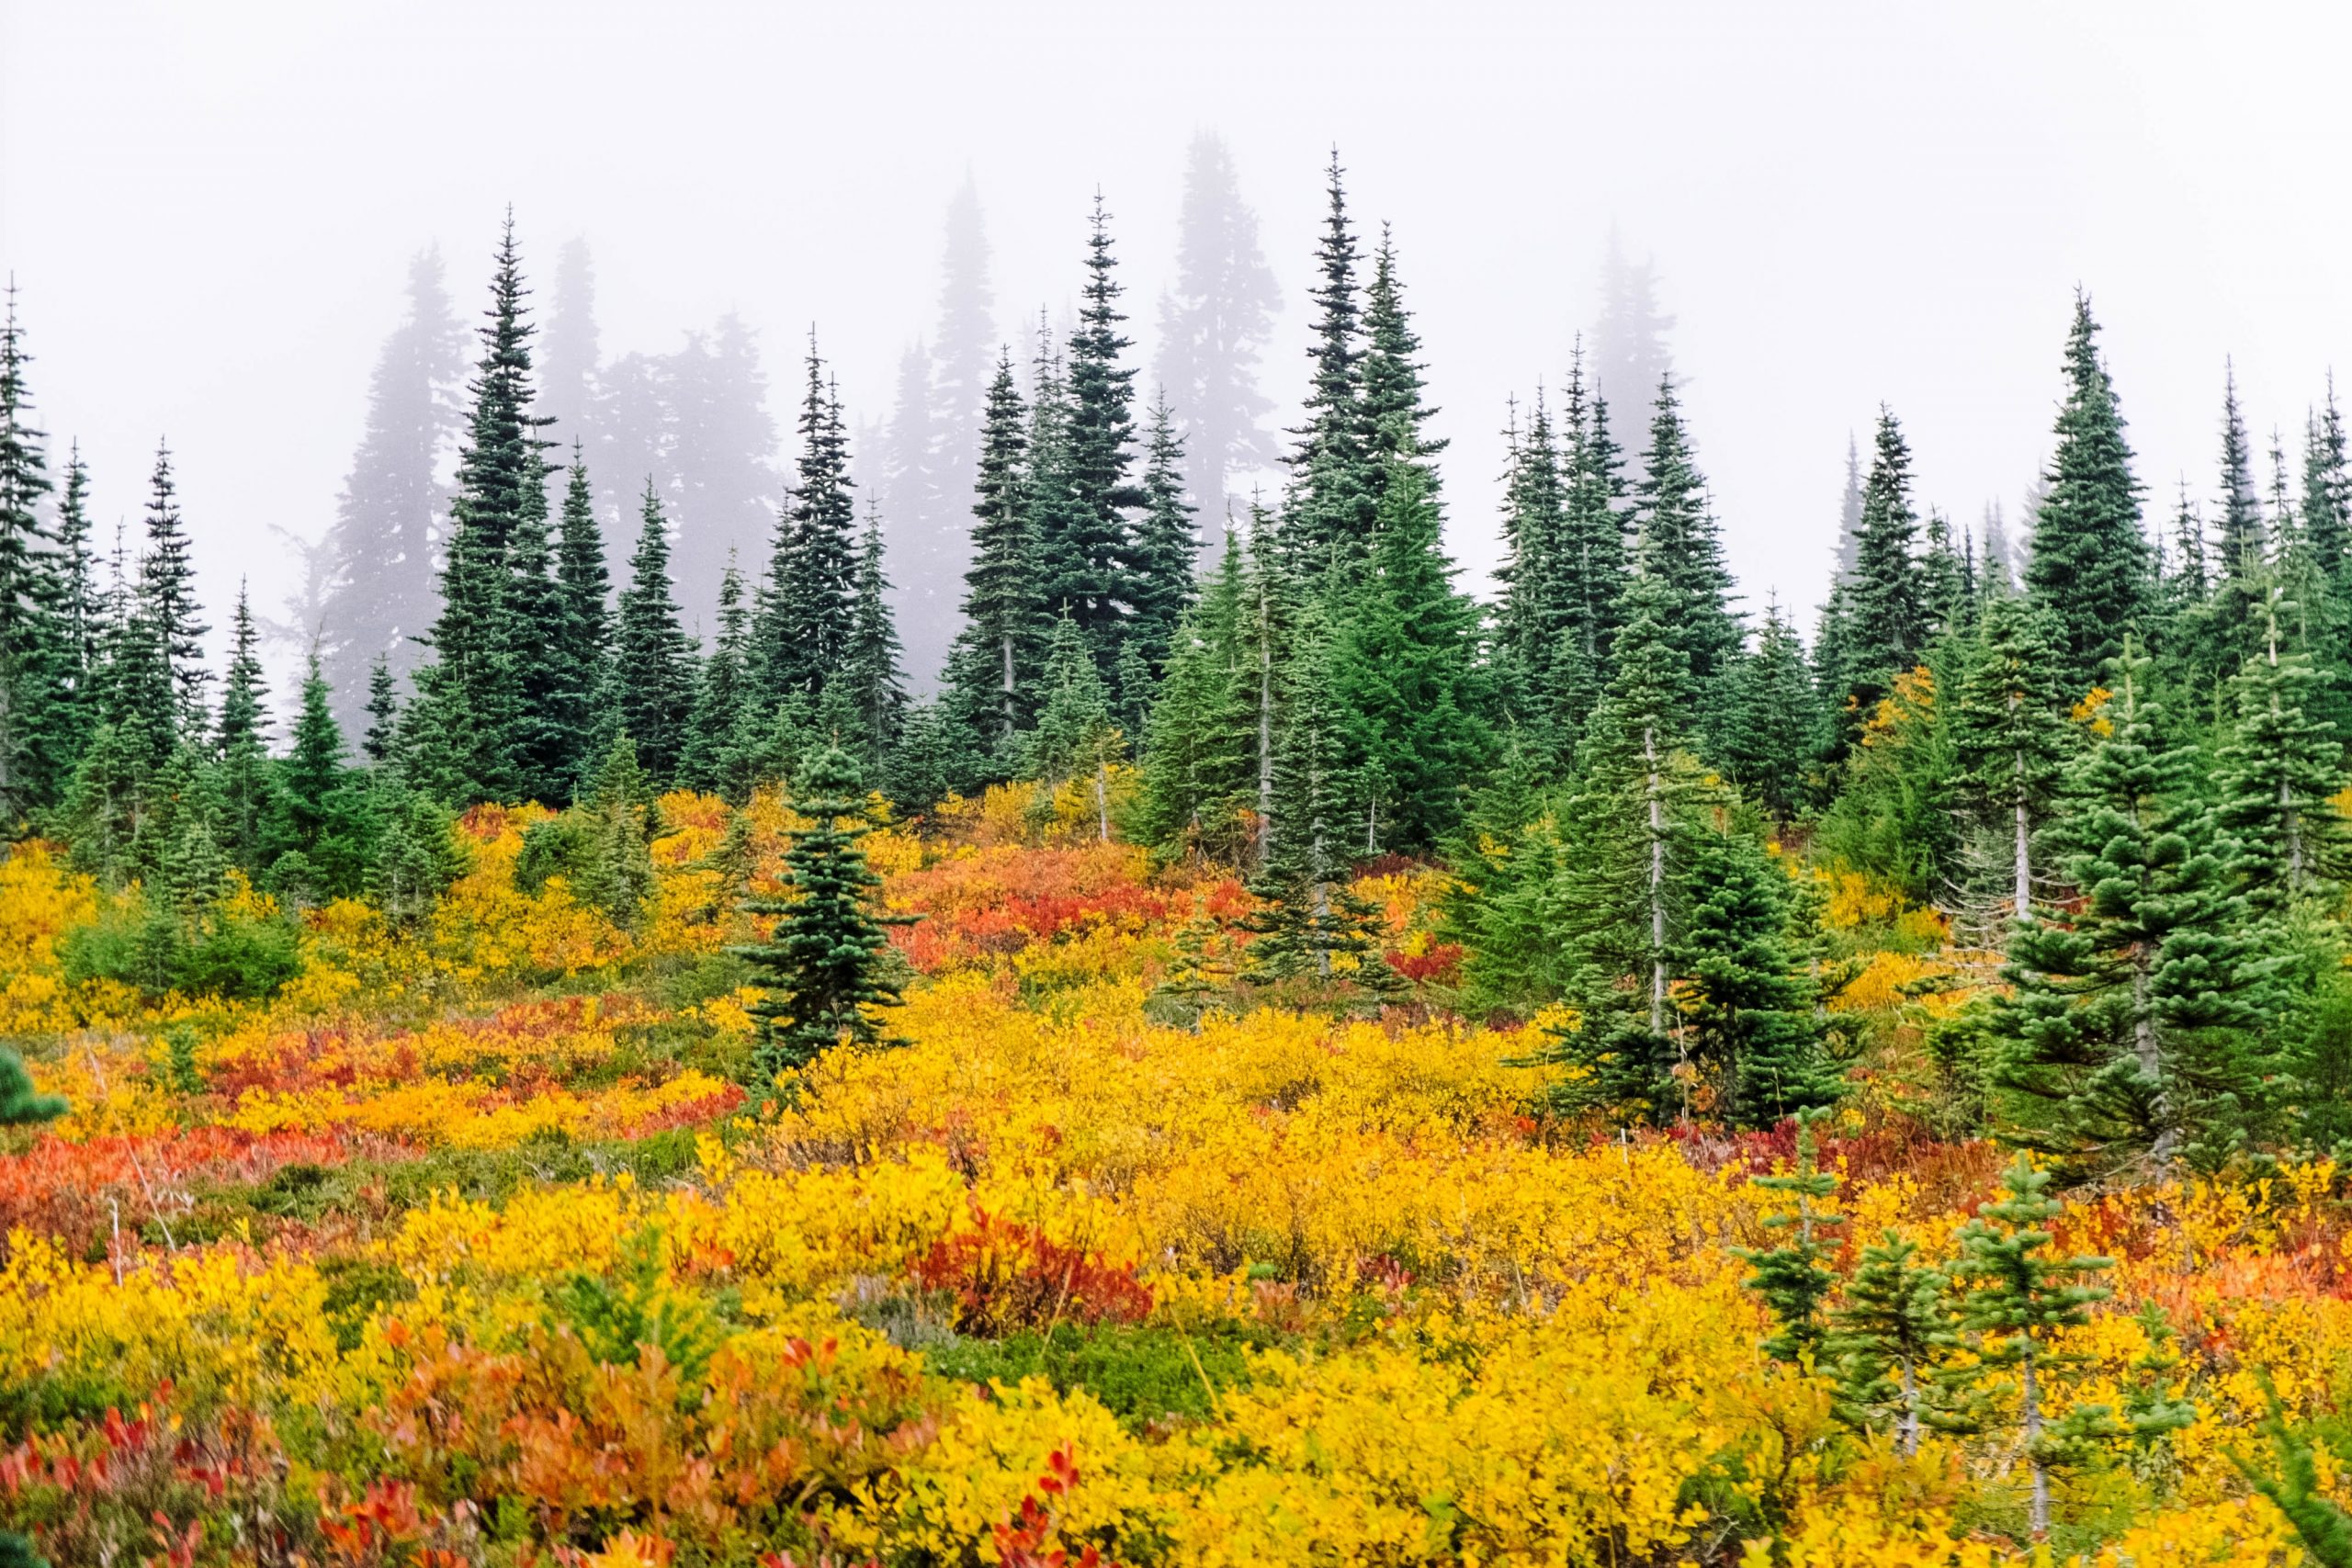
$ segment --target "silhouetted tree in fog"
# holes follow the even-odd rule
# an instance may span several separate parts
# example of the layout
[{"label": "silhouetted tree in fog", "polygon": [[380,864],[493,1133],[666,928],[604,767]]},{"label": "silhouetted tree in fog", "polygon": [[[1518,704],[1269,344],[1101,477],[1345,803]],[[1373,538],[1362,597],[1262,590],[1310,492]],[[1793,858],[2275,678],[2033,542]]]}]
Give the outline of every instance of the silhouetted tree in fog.
[{"label": "silhouetted tree in fog", "polygon": [[1611,436],[1621,452],[1643,451],[1650,435],[1648,412],[1661,382],[1671,375],[1671,355],[1665,339],[1676,319],[1661,311],[1657,298],[1657,272],[1653,260],[1634,261],[1625,254],[1616,231],[1612,227],[1602,271],[1600,313],[1593,333],[1590,363],[1595,388],[1610,405],[1612,422]]}]

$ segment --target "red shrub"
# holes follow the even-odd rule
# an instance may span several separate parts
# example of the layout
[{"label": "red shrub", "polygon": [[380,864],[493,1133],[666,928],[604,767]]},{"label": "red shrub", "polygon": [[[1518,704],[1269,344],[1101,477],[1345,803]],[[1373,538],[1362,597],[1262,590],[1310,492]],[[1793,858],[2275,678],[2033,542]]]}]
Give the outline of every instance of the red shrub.
[{"label": "red shrub", "polygon": [[914,1281],[923,1289],[952,1293],[956,1302],[958,1331],[995,1337],[1023,1328],[1044,1328],[1056,1322],[1088,1324],[1138,1322],[1148,1315],[1153,1304],[1151,1292],[1136,1280],[1134,1265],[1110,1265],[1099,1256],[1052,1242],[1040,1229],[994,1215],[974,1207],[975,1228],[944,1236],[911,1265]]}]

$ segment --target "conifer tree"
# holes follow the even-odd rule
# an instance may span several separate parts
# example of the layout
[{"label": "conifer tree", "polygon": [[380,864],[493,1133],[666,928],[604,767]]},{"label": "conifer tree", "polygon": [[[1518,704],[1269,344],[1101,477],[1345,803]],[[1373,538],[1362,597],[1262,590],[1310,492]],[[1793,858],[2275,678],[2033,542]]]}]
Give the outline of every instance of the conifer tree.
[{"label": "conifer tree", "polygon": [[867,863],[858,840],[872,829],[862,779],[853,760],[838,747],[828,747],[813,761],[794,804],[809,824],[794,836],[784,858],[792,897],[746,899],[746,911],[775,919],[768,940],[729,950],[747,962],[765,995],[750,1009],[760,1032],[755,1062],[759,1083],[771,1085],[781,1073],[804,1067],[823,1051],[843,1043],[865,1047],[899,1043],[882,1037],[876,1010],[900,1005],[899,991],[886,960],[887,927],[904,919],[876,914],[872,907],[881,882]]},{"label": "conifer tree", "polygon": [[1596,393],[1588,397],[1581,353],[1573,361],[1563,412],[1567,439],[1563,473],[1565,518],[1559,561],[1561,600],[1565,615],[1563,669],[1577,671],[1589,691],[1580,706],[1571,705],[1561,713],[1571,739],[1581,729],[1611,672],[1611,650],[1629,570],[1622,457],[1611,434],[1606,404]]},{"label": "conifer tree", "polygon": [[2219,833],[2194,787],[2198,754],[2178,739],[2149,688],[2150,661],[2128,645],[2114,665],[2115,696],[2105,714],[2110,728],[2075,762],[2066,791],[2075,804],[2062,826],[2069,880],[2086,897],[2070,921],[2037,920],[2018,927],[2005,973],[2013,991],[1996,1003],[1996,1082],[2017,1100],[2019,1140],[2104,1168],[2144,1158],[2161,1179],[2192,1137],[2203,1151],[2224,1153],[2259,1111],[2253,1099],[2267,1074],[2260,1033],[2278,959],[2261,956],[2244,901],[2231,892],[2238,847]]},{"label": "conifer tree", "polygon": [[2218,826],[2236,841],[2238,876],[2248,905],[2264,913],[2278,913],[2341,863],[2342,820],[2328,801],[2345,786],[2344,745],[2328,722],[2312,716],[2316,673],[2308,654],[2280,649],[2281,594],[2274,585],[2267,592],[2256,625],[2264,642],[2234,680],[2235,725],[2219,750]]},{"label": "conifer tree", "polygon": [[1987,604],[1978,635],[1959,651],[1962,662],[1951,708],[1951,731],[1963,797],[1981,829],[2006,841],[2012,918],[2025,920],[2033,915],[2037,842],[2057,808],[2069,737],[2059,657],[2041,612],[2024,600],[2003,596]]},{"label": "conifer tree", "polygon": [[[1419,340],[1406,309],[1391,237],[1385,224],[1374,255],[1374,274],[1366,294],[1363,320],[1365,344],[1360,366],[1363,421],[1370,442],[1368,463],[1375,482],[1375,502],[1391,471],[1391,462],[1400,457],[1418,457],[1425,462],[1442,451],[1445,443],[1425,436],[1423,423],[1437,411],[1424,403]],[[1430,491],[1436,490],[1436,470],[1424,467]]]},{"label": "conifer tree", "polygon": [[1468,789],[1488,763],[1493,750],[1486,676],[1477,654],[1477,611],[1453,586],[1454,567],[1443,550],[1440,513],[1425,466],[1408,456],[1389,458],[1371,550],[1351,585],[1333,655],[1331,682],[1349,729],[1355,779],[1352,804],[1365,853],[1434,849],[1460,822]]},{"label": "conifer tree", "polygon": [[1125,563],[1130,615],[1123,629],[1122,646],[1132,647],[1154,673],[1160,669],[1194,592],[1194,565],[1200,552],[1193,524],[1194,507],[1184,495],[1183,445],[1163,392],[1151,411],[1146,446],[1147,463]]},{"label": "conifer tree", "polygon": [[371,767],[382,768],[391,761],[398,738],[399,705],[389,661],[379,657],[371,667],[366,715],[368,721],[362,742],[363,754]]},{"label": "conifer tree", "polygon": [[198,620],[201,611],[194,588],[194,567],[188,540],[179,510],[167,446],[159,446],[146,517],[146,545],[141,559],[141,594],[143,610],[153,626],[174,691],[175,721],[178,732],[191,737],[203,733],[206,718],[204,689],[209,679],[202,640],[210,628]]},{"label": "conifer tree", "polygon": [[1245,579],[1238,536],[1229,530],[1219,568],[1179,628],[1149,715],[1141,770],[1142,801],[1137,825],[1144,840],[1169,853],[1198,852],[1237,863],[1247,849],[1245,820],[1256,798],[1254,666],[1244,645]]},{"label": "conifer tree", "polygon": [[544,718],[548,760],[560,759],[565,784],[585,766],[600,727],[595,706],[605,679],[611,618],[608,604],[610,586],[602,532],[594,513],[594,496],[580,446],[575,442],[555,547],[553,603],[546,608],[551,621],[538,631],[547,647],[546,666],[550,678]]},{"label": "conifer tree", "polygon": [[2332,373],[2328,378],[2325,400],[2308,421],[2302,481],[2301,508],[2304,536],[2315,564],[2339,603],[2352,602],[2352,457],[2348,457],[2346,426],[2337,404]]},{"label": "conifer tree", "polygon": [[2252,448],[2237,395],[2233,367],[2225,362],[2225,388],[2220,462],[2222,492],[2217,542],[2219,572],[2224,582],[2260,577],[2271,555],[2267,524],[2252,471]]},{"label": "conifer tree", "polygon": [[1508,559],[1500,573],[1507,591],[1499,612],[1498,652],[1511,713],[1548,751],[1560,756],[1572,749],[1572,731],[1589,705],[1593,663],[1576,656],[1587,652],[1572,626],[1571,570],[1566,558],[1567,517],[1558,447],[1543,392],[1539,387],[1524,432],[1518,429],[1516,409],[1507,436],[1509,450],[1503,502],[1504,538]]},{"label": "conifer tree", "polygon": [[2046,474],[2025,579],[2028,594],[2050,615],[2061,662],[2062,689],[2071,695],[2087,691],[2152,606],[2153,579],[2148,547],[2141,527],[2140,494],[2111,379],[2098,353],[2088,296],[2078,292],[2064,358],[2067,389],[2056,424],[2056,446]]},{"label": "conifer tree", "polygon": [[1972,621],[1978,594],[1973,580],[1975,571],[1967,541],[1955,547],[1949,519],[1940,509],[1931,508],[1925,522],[1923,551],[1917,569],[1923,613],[1923,645],[1931,645],[1938,639],[1965,629]]},{"label": "conifer tree", "polygon": [[1035,728],[1027,737],[1029,765],[1036,776],[1050,784],[1091,775],[1101,838],[1107,841],[1110,836],[1106,770],[1122,750],[1122,739],[1114,722],[1110,690],[1099,673],[1075,617],[1065,608],[1049,638],[1042,678],[1045,698]]},{"label": "conifer tree", "polygon": [[1730,605],[1733,585],[1723,553],[1719,525],[1708,509],[1703,478],[1699,474],[1672,383],[1660,382],[1633,513],[1640,567],[1669,591],[1676,604],[1667,622],[1686,662],[1705,718],[1720,716],[1715,686],[1728,672],[1742,641]]},{"label": "conifer tree", "polygon": [[1343,541],[1361,542],[1372,533],[1377,478],[1370,457],[1371,434],[1363,412],[1362,306],[1356,276],[1357,243],[1348,212],[1336,148],[1328,171],[1328,214],[1317,252],[1317,282],[1308,292],[1316,310],[1308,353],[1313,367],[1302,425],[1291,433],[1298,439],[1290,459],[1291,480],[1285,505],[1285,534],[1298,562],[1317,570],[1332,558],[1332,547]]},{"label": "conifer tree", "polygon": [[1926,591],[1916,553],[1919,523],[1909,500],[1911,455],[1893,412],[1882,408],[1872,459],[1865,485],[1854,568],[1838,584],[1839,601],[1844,613],[1838,694],[1849,738],[1890,690],[1895,674],[1915,667],[1925,646],[1929,619]]},{"label": "conifer tree", "polygon": [[861,540],[852,626],[840,678],[855,713],[855,728],[841,742],[853,745],[865,768],[878,770],[897,739],[904,719],[906,697],[899,660],[900,647],[888,598],[890,585],[884,574],[883,536],[878,517],[869,504],[868,521]]},{"label": "conifer tree", "polygon": [[30,425],[30,397],[24,373],[28,361],[17,319],[14,279],[6,286],[5,317],[0,317],[0,828],[12,832],[29,808],[47,802],[59,760],[49,754],[48,739],[55,699],[53,665],[57,654],[51,554],[38,508],[51,490],[43,433]]},{"label": "conifer tree", "polygon": [[628,585],[622,593],[616,620],[607,688],[603,706],[611,724],[635,742],[637,754],[648,774],[665,784],[676,777],[686,722],[695,696],[695,662],[691,640],[683,630],[669,576],[669,533],[660,500],[650,479],[642,502],[642,521]]},{"label": "conifer tree", "polygon": [[2045,1538],[2051,1523],[2050,1473],[2075,1457],[2086,1441],[2102,1431],[2109,1414],[2105,1406],[2080,1404],[2055,1421],[2049,1415],[2050,1397],[2081,1367],[2082,1356],[2063,1350],[2054,1341],[2060,1332],[2089,1322],[2088,1308],[2111,1293],[2090,1280],[2112,1266],[2103,1257],[2052,1257],[2050,1224],[2064,1209],[2048,1192],[2052,1178],[2019,1153],[2003,1178],[2004,1199],[1983,1205],[1959,1235],[1960,1255],[1953,1270],[1967,1288],[1961,1305],[1963,1325],[1980,1337],[1973,1347],[1984,1369],[2013,1377],[2023,1447],[2030,1476],[2029,1527],[2036,1540]]},{"label": "conifer tree", "polygon": [[963,608],[966,621],[949,671],[949,682],[993,750],[1002,750],[1034,706],[1025,687],[1033,682],[1043,618],[1030,507],[1023,473],[1027,445],[1023,408],[1008,352],[1001,355],[989,389],[982,427],[970,555]]},{"label": "conifer tree", "polygon": [[501,657],[514,684],[514,722],[510,759],[515,795],[545,804],[563,801],[576,780],[583,759],[577,692],[578,672],[562,633],[566,617],[565,587],[558,578],[544,483],[526,484],[508,539],[501,623],[506,645]]},{"label": "conifer tree", "polygon": [[812,334],[798,430],[801,445],[797,483],[779,521],[769,575],[754,621],[755,666],[763,688],[774,692],[797,690],[815,695],[842,665],[852,633],[855,604],[856,525],[848,465],[848,445],[840,401],[829,384]]},{"label": "conifer tree", "polygon": [[749,669],[750,632],[740,572],[731,562],[722,577],[718,604],[718,635],[712,653],[701,666],[692,712],[682,746],[678,770],[681,787],[730,796],[741,795],[743,783],[729,765],[731,743],[747,705],[752,701]]},{"label": "conifer tree", "polygon": [[59,592],[53,610],[58,652],[56,675],[67,693],[67,708],[59,729],[64,744],[55,755],[61,760],[78,755],[99,713],[107,606],[98,587],[88,504],[88,471],[75,445],[69,452],[56,524],[55,576]]},{"label": "conifer tree", "polygon": [[425,795],[409,787],[397,766],[380,770],[371,784],[370,816],[379,826],[364,879],[368,894],[394,930],[413,931],[430,917],[442,894],[463,869],[463,857],[446,813]]},{"label": "conifer tree", "polygon": [[1960,1342],[1950,1277],[1936,1266],[1916,1262],[1918,1247],[1890,1226],[1878,1243],[1862,1247],[1858,1267],[1845,1284],[1844,1303],[1833,1314],[1825,1349],[1838,1359],[1842,1400],[1851,1417],[1869,1427],[1884,1416],[1892,1416],[1898,1453],[1914,1456],[1926,1427],[1951,1425],[1954,1418],[1939,1407],[1939,1370]]},{"label": "conifer tree", "polygon": [[342,735],[320,658],[314,652],[308,662],[289,752],[281,764],[270,839],[276,854],[270,868],[270,883],[284,893],[309,889],[337,896],[356,892],[363,880],[368,835],[363,820],[364,807],[351,789]]},{"label": "conifer tree", "polygon": [[1241,200],[1229,152],[1216,133],[1196,131],[1189,148],[1180,225],[1175,284],[1161,299],[1158,379],[1177,410],[1184,452],[1182,491],[1212,519],[1227,515],[1227,478],[1236,471],[1270,468],[1280,459],[1279,447],[1262,423],[1273,405],[1258,389],[1256,373],[1261,352],[1271,338],[1279,289],[1260,249],[1257,217]]},{"label": "conifer tree", "polygon": [[1839,1179],[1817,1168],[1811,1117],[1797,1118],[1795,1165],[1790,1174],[1751,1177],[1750,1185],[1766,1192],[1787,1195],[1792,1206],[1763,1217],[1764,1226],[1785,1235],[1780,1247],[1736,1250],[1756,1271],[1744,1284],[1765,1298],[1778,1326],[1760,1347],[1775,1359],[1802,1366],[1817,1360],[1829,1327],[1824,1309],[1837,1281],[1827,1264],[1838,1248],[1831,1234],[1845,1219],[1815,1206],[1835,1194]]},{"label": "conifer tree", "polygon": [[242,581],[232,619],[231,657],[214,741],[221,807],[220,840],[232,863],[253,873],[264,869],[264,835],[274,815],[274,778],[267,753],[266,682],[257,650],[258,635],[251,615],[246,589]]},{"label": "conifer tree", "polygon": [[1769,604],[1754,651],[1735,665],[1726,697],[1726,715],[1717,751],[1727,777],[1754,797],[1778,822],[1791,821],[1805,801],[1815,739],[1822,726],[1818,694],[1796,633],[1773,603]]},{"label": "conifer tree", "polygon": [[1132,341],[1123,335],[1107,214],[1097,193],[1079,321],[1069,344],[1066,505],[1056,508],[1037,539],[1039,582],[1047,603],[1066,609],[1083,633],[1099,666],[1108,671],[1123,632],[1124,604],[1133,604],[1136,591],[1127,561],[1131,551],[1129,513],[1144,503],[1143,491],[1127,478],[1133,457],[1133,368],[1120,362]]},{"label": "conifer tree", "polygon": [[1752,834],[1735,823],[1726,829],[1697,836],[1675,961],[1685,983],[1677,1033],[1689,1036],[1683,1053],[1702,1078],[1720,1085],[1725,1119],[1750,1128],[1770,1128],[1786,1116],[1835,1102],[1844,1091],[1841,1076],[1821,1049],[1825,1024],[1818,990],[1789,942],[1793,892],[1788,875]]}]

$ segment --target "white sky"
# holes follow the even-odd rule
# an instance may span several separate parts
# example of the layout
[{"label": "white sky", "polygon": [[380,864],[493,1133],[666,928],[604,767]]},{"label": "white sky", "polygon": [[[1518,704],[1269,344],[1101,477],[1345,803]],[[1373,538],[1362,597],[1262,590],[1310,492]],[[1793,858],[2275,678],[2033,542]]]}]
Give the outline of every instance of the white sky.
[{"label": "white sky", "polygon": [[813,318],[857,418],[883,412],[899,348],[931,323],[944,203],[967,166],[979,181],[1006,332],[1072,294],[1092,190],[1107,195],[1140,337],[1170,265],[1184,143],[1197,124],[1227,137],[1287,299],[1266,390],[1287,406],[1304,386],[1305,299],[1326,147],[1340,144],[1360,216],[1392,220],[1442,414],[1453,543],[1477,577],[1496,555],[1493,500],[1506,394],[1560,378],[1572,333],[1589,324],[1609,225],[1657,257],[1699,449],[1747,598],[1814,605],[1823,591],[1848,439],[1891,402],[1913,439],[1922,498],[1972,522],[1990,498],[2015,506],[2045,449],[2071,288],[2091,288],[2154,513],[2168,514],[2177,475],[2211,491],[2223,356],[2233,354],[2260,447],[2275,423],[2292,443],[2335,357],[2352,366],[2346,7],[2324,5],[910,5],[130,4],[0,0],[0,264],[19,280],[40,423],[90,459],[100,521],[137,516],[156,437],[169,434],[216,626],[242,572],[273,611],[298,574],[275,530],[320,535],[358,434],[369,365],[400,312],[405,258],[437,239],[462,310],[479,309],[500,212],[513,201],[534,278],[549,282],[557,243],[584,234],[597,257],[606,352],[662,348],[729,307],[758,327],[775,373]]}]

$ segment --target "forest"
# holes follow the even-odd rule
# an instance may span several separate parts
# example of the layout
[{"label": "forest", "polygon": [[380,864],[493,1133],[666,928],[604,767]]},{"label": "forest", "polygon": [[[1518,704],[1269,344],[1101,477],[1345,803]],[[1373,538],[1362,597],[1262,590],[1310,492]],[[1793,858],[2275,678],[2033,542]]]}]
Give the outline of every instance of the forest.
[{"label": "forest", "polygon": [[[1912,438],[1891,407],[1850,459],[1841,547],[1816,623],[1743,603],[1675,376],[1614,340],[1510,405],[1497,591],[1472,595],[1455,561],[1403,238],[1356,216],[1335,153],[1312,258],[1303,417],[1277,440],[1254,382],[1272,288],[1251,220],[1192,225],[1147,396],[1109,211],[1096,197],[1069,319],[1015,349],[964,336],[910,357],[889,420],[854,421],[814,333],[788,390],[791,468],[769,484],[757,351],[731,319],[661,361],[597,352],[585,251],[564,254],[545,333],[510,213],[469,343],[427,254],[371,387],[368,429],[303,604],[305,673],[289,702],[270,690],[263,614],[240,593],[217,669],[169,448],[158,450],[138,529],[101,538],[79,449],[41,428],[33,294],[0,340],[0,1562],[663,1568],[974,1564],[2352,1564],[2352,455],[2332,384],[2316,388],[2300,443],[2259,452],[2224,374],[2209,489],[2151,502],[2087,290],[2051,302],[2053,424],[2022,525],[1962,525],[1916,495]],[[1230,164],[1203,139],[1187,197],[1230,218]],[[981,288],[960,202],[943,311]]]}]

